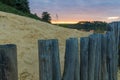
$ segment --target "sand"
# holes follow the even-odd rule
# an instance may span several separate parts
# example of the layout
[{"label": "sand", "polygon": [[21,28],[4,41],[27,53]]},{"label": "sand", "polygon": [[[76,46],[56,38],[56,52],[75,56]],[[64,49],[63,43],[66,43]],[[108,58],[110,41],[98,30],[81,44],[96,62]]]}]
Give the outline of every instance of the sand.
[{"label": "sand", "polygon": [[0,12],[0,44],[15,44],[17,45],[17,49],[18,65],[18,73],[19,80],[39,80],[39,76],[38,55],[38,40],[43,39],[57,39],[59,40],[60,56],[61,69],[63,73],[64,60],[65,46],[65,40],[68,38],[72,37],[76,37],[81,38],[79,37],[87,36],[93,33],[88,32],[76,31],[78,30],[64,28],[53,25],[43,22],[29,18],[24,17],[8,13],[2,12]]},{"label": "sand", "polygon": [[120,69],[118,72],[118,80],[120,80]]}]

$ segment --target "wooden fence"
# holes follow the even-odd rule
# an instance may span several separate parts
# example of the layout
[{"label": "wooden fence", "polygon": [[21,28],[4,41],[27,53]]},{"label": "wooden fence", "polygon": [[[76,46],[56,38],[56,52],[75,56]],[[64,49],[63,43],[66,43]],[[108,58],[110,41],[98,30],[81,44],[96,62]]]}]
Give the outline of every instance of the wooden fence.
[{"label": "wooden fence", "polygon": [[[79,42],[77,38],[71,38],[66,40],[66,41],[65,62],[63,76],[61,77],[60,63],[59,52],[59,46],[58,41],[57,39],[45,40],[40,40],[38,41],[39,53],[39,64],[40,80],[117,80],[118,62],[118,52],[120,27],[120,23],[118,22],[113,22],[115,23],[111,23],[106,34],[93,34],[88,37],[84,37],[80,38],[80,44],[78,44]],[[16,45],[9,44],[11,45],[1,45],[0,48],[0,80],[18,80],[17,73],[17,60]],[[80,56],[79,53],[79,45],[80,47]]]},{"label": "wooden fence", "polygon": [[16,45],[10,44],[8,45],[0,45],[0,80],[18,80],[18,76],[17,61],[17,56]]}]

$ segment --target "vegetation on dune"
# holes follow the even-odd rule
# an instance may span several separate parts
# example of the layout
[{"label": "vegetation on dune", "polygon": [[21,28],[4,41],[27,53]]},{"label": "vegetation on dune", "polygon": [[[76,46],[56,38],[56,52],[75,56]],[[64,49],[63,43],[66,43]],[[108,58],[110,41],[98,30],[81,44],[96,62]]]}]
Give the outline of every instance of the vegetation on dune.
[{"label": "vegetation on dune", "polygon": [[42,21],[46,22],[51,23],[51,17],[49,13],[47,12],[43,12],[42,15]]},{"label": "vegetation on dune", "polygon": [[23,12],[30,13],[29,4],[28,0],[0,0],[1,2],[12,7],[14,7],[14,8]]},{"label": "vegetation on dune", "polygon": [[17,0],[0,0],[0,2],[4,3],[5,4],[10,6],[14,6],[16,1]]},{"label": "vegetation on dune", "polygon": [[32,14],[27,12],[23,12],[14,8],[15,7],[12,7],[6,4],[3,4],[0,0],[0,11],[11,13],[12,13],[23,16],[29,17],[34,19],[41,20],[40,17],[39,18],[36,14]]},{"label": "vegetation on dune", "polygon": [[42,15],[42,19],[35,14],[32,14],[30,11],[29,4],[28,0],[0,0],[0,11],[8,12],[9,13],[13,13],[18,15],[25,16],[39,20],[41,20],[48,23],[51,23],[51,17],[49,13],[47,12],[43,12]]},{"label": "vegetation on dune", "polygon": [[102,33],[107,30],[107,28],[108,24],[106,22],[96,21],[91,22],[87,21],[82,22],[84,21],[80,22],[76,23],[78,24],[58,24],[63,27],[75,29],[79,30],[88,31],[92,30],[97,33]]},{"label": "vegetation on dune", "polygon": [[15,6],[16,9],[22,11],[23,12],[30,13],[29,3],[28,0],[19,0],[21,1],[16,1]]}]

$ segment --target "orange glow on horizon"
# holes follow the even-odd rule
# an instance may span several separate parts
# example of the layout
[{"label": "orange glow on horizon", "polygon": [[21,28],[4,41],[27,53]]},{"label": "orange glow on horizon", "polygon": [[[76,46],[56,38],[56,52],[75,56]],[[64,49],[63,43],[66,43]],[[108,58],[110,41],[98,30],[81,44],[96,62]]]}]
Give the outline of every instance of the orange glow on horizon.
[{"label": "orange glow on horizon", "polygon": [[79,23],[77,21],[50,21],[54,24],[72,24]]},{"label": "orange glow on horizon", "polygon": [[92,22],[92,20],[84,20],[78,21],[74,21],[70,20],[72,21],[51,21],[52,24],[75,24],[81,22],[89,22],[87,21]]},{"label": "orange glow on horizon", "polygon": [[[78,20],[74,21],[70,20],[72,21],[51,21],[52,24],[75,24],[80,22],[84,22],[82,23],[87,22],[91,22],[98,21],[100,20],[82,20],[76,21]],[[104,20],[103,22],[105,22]],[[107,20],[106,22],[108,22]]]}]

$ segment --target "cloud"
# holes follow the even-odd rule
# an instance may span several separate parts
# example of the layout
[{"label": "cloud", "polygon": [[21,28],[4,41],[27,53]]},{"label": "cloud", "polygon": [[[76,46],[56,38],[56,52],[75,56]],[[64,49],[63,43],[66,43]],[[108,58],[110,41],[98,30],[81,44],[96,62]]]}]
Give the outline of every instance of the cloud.
[{"label": "cloud", "polygon": [[120,17],[108,17],[108,20],[115,20],[120,19]]}]

